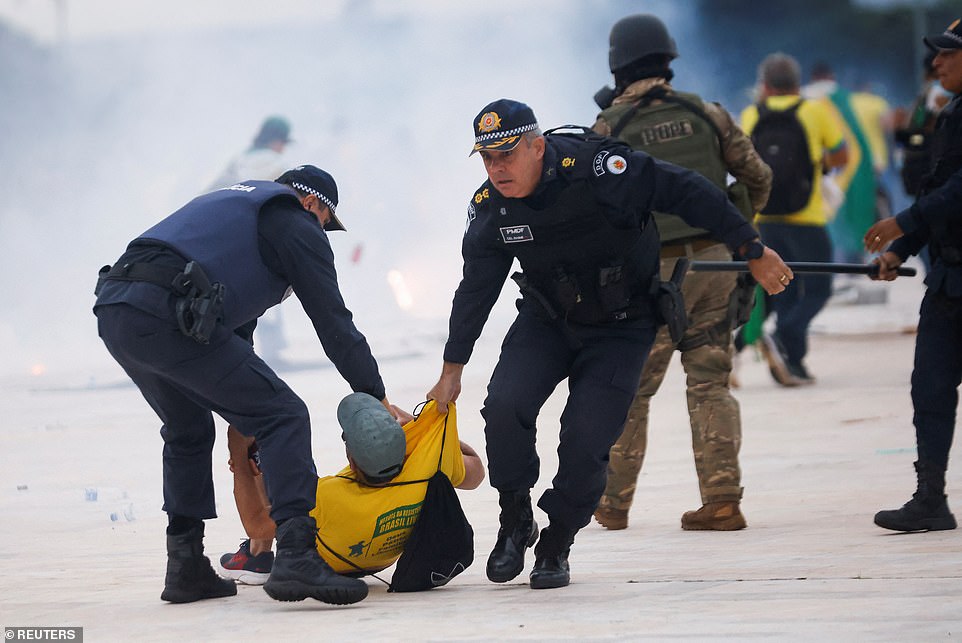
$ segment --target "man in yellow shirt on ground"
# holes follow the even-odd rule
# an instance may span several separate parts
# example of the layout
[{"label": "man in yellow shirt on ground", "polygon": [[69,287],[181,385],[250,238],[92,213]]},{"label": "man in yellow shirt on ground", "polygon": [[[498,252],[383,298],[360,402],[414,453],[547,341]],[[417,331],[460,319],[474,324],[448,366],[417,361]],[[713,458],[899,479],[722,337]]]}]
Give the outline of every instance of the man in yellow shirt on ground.
[{"label": "man in yellow shirt on ground", "polygon": [[[459,440],[454,405],[449,405],[447,414],[440,413],[434,401],[427,402],[415,420],[400,426],[379,401],[363,393],[353,393],[340,403],[337,415],[342,428],[349,464],[336,474],[318,478],[316,506],[311,513],[317,524],[319,553],[337,573],[355,575],[380,571],[392,565],[401,555],[421,508],[429,478],[440,468],[458,489],[476,489],[484,479],[484,466],[478,454],[468,445]],[[262,584],[268,577],[273,560],[272,546],[274,525],[269,516],[269,505],[251,441],[238,434],[229,433],[231,469],[234,474],[234,493],[242,523],[248,536],[236,553],[222,555],[218,568],[219,574],[246,584]]]}]

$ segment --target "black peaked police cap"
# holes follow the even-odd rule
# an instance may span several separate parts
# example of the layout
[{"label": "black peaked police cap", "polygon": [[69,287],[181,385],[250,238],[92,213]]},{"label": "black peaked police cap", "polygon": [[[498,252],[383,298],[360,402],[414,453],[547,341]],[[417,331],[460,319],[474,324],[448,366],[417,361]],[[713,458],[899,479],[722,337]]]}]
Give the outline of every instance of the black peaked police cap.
[{"label": "black peaked police cap", "polygon": [[509,151],[513,149],[520,143],[522,133],[538,129],[538,124],[532,109],[524,103],[508,99],[500,99],[485,106],[474,119],[475,144],[469,156],[481,150],[504,151]]},{"label": "black peaked police cap", "polygon": [[316,197],[329,208],[331,215],[330,221],[324,226],[325,231],[347,230],[335,213],[338,202],[338,196],[337,187],[333,177],[327,172],[313,165],[301,165],[284,172],[275,182],[289,185],[299,191]]},{"label": "black peaked police cap", "polygon": [[924,37],[923,41],[929,48],[937,50],[942,49],[950,50],[953,49],[962,49],[962,19],[956,19],[948,26],[942,34]]}]

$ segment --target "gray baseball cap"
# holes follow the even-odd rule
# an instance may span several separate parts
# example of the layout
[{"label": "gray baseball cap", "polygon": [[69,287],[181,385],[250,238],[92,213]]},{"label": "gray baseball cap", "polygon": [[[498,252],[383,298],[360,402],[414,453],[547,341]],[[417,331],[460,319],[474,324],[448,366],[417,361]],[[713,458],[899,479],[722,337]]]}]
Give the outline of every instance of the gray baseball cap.
[{"label": "gray baseball cap", "polygon": [[352,459],[365,476],[372,481],[385,481],[397,475],[402,470],[406,449],[406,440],[403,428],[379,400],[366,393],[352,393],[342,400],[337,409],[337,418],[343,432],[342,436]]}]

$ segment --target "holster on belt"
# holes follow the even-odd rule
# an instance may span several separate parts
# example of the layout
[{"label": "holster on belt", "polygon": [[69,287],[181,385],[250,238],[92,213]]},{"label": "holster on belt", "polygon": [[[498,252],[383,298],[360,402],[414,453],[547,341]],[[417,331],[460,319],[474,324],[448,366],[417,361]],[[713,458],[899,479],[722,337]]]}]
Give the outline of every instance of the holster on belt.
[{"label": "holster on belt", "polygon": [[208,343],[216,326],[222,319],[225,288],[221,283],[211,283],[201,267],[192,260],[186,264],[183,270],[149,263],[133,263],[102,267],[99,272],[95,294],[99,294],[105,280],[140,281],[151,283],[167,289],[178,296],[175,302],[175,316],[182,334],[202,344]]},{"label": "holster on belt", "polygon": [[182,334],[202,344],[207,344],[217,325],[222,319],[223,304],[225,289],[221,283],[211,284],[202,269],[192,260],[185,267],[183,274],[183,282],[188,289],[187,294],[177,300],[175,307],[178,324]]},{"label": "holster on belt", "polygon": [[688,327],[688,323],[684,299],[681,286],[689,267],[690,261],[687,257],[680,257],[676,263],[669,281],[661,281],[656,275],[652,288],[656,301],[655,311],[658,322],[667,325],[672,342],[676,344],[681,341]]},{"label": "holster on belt", "polygon": [[561,316],[545,295],[536,287],[532,284],[522,272],[515,272],[511,275],[511,279],[517,283],[520,291],[524,297],[529,297],[539,304],[547,319],[557,324],[563,333],[570,348],[577,350],[583,345],[571,329],[566,322],[565,318]]}]

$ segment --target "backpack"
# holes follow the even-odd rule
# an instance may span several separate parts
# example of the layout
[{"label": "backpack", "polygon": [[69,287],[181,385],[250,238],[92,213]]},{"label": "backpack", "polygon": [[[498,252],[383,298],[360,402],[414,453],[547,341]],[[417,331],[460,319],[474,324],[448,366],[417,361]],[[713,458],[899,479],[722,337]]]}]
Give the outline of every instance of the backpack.
[{"label": "backpack", "polygon": [[[449,414],[443,414],[442,448],[438,458],[438,468],[431,478],[401,482],[385,483],[384,487],[426,483],[426,491],[417,520],[398,560],[390,584],[376,574],[365,571],[330,547],[317,534],[317,540],[334,556],[357,570],[359,576],[369,574],[386,585],[389,592],[410,592],[427,590],[445,585],[474,562],[474,532],[464,513],[456,492],[449,478],[441,469]],[[414,415],[418,419],[419,413],[416,408]]]},{"label": "backpack", "polygon": [[474,556],[474,535],[472,527],[466,518],[454,488],[446,474],[439,470],[428,480],[425,498],[418,518],[394,570],[388,592],[407,592],[427,590],[444,585],[472,564]]},{"label": "backpack", "polygon": [[772,110],[763,104],[757,104],[759,119],[752,132],[751,139],[759,155],[771,167],[773,174],[770,198],[761,213],[767,215],[786,215],[793,214],[803,209],[811,198],[814,182],[814,171],[805,130],[797,116],[797,111],[803,101],[799,101],[790,108],[782,111]]},{"label": "backpack", "polygon": [[[654,157],[697,172],[721,189],[726,189],[727,169],[722,153],[722,141],[724,137],[715,122],[704,110],[704,102],[697,95],[673,91],[669,93],[663,86],[654,86],[635,102],[615,104],[602,112],[602,117],[611,124],[611,136],[624,141],[633,149],[642,151]],[[691,226],[680,217],[669,213],[654,211],[654,216],[662,245],[688,239],[708,236],[707,230]]]},{"label": "backpack", "polygon": [[[724,136],[713,119],[706,113],[703,102],[697,95],[679,92],[668,93],[664,87],[655,86],[627,108],[621,105],[610,108],[601,114],[607,118],[617,118],[611,129],[611,136],[626,141],[633,149],[643,151],[657,158],[696,171],[722,189],[727,185],[727,166],[722,155],[722,143]],[[653,105],[654,100],[662,101]]]},{"label": "backpack", "polygon": [[474,532],[464,513],[456,492],[449,478],[441,469],[442,458],[449,414],[445,414],[441,453],[439,454],[437,471],[427,481],[425,497],[418,517],[393,573],[388,592],[407,592],[427,590],[444,585],[472,564],[474,556]]}]

